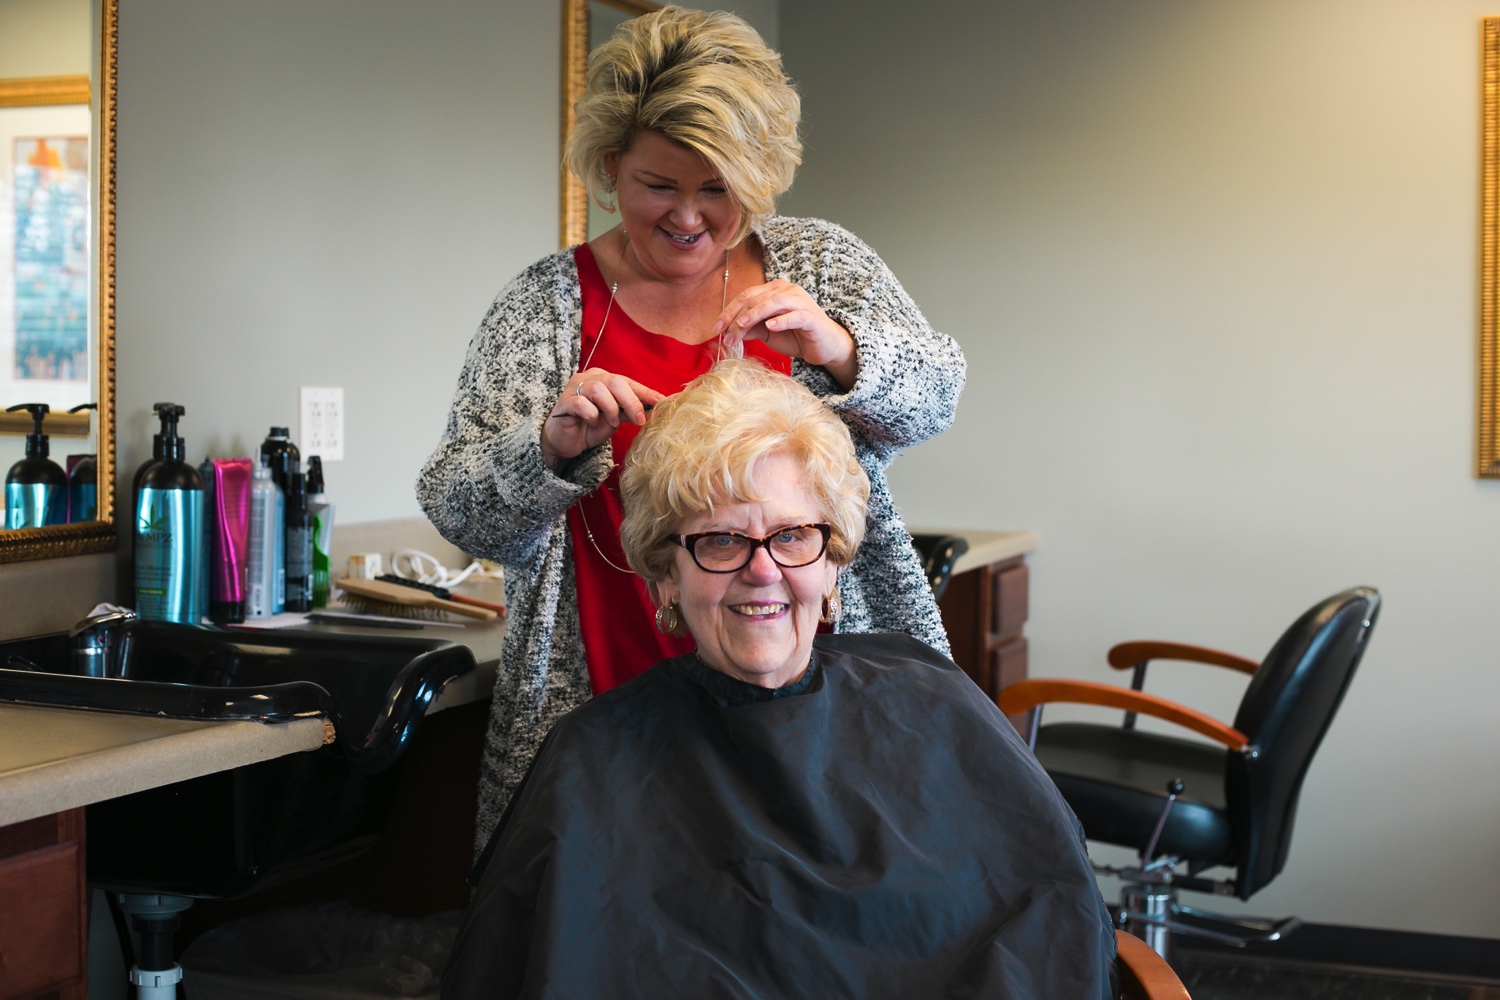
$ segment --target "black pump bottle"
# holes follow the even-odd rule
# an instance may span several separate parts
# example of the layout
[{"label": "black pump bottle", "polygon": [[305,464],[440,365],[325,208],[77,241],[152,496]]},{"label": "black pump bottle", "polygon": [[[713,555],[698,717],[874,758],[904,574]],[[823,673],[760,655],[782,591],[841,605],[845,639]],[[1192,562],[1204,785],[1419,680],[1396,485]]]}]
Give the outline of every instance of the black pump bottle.
[{"label": "black pump bottle", "polygon": [[7,412],[27,410],[34,420],[34,431],[26,436],[25,457],[11,466],[5,481],[5,510],[4,527],[10,530],[66,523],[68,485],[67,476],[58,464],[50,460],[48,438],[43,429],[43,420],[50,409],[47,404],[31,403],[7,407]]}]

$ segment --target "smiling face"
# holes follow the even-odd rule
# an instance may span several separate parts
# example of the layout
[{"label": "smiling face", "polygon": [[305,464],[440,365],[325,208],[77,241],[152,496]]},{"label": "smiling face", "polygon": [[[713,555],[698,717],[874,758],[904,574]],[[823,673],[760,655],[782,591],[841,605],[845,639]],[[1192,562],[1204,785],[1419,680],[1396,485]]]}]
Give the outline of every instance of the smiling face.
[{"label": "smiling face", "polygon": [[631,253],[649,278],[674,283],[697,281],[718,269],[741,221],[741,209],[714,169],[696,151],[653,130],[638,133],[626,151],[606,156],[606,169],[616,177],[616,198],[623,226],[628,231]]},{"label": "smiling face", "polygon": [[[698,644],[698,655],[708,666],[745,682],[768,688],[780,687],[799,679],[808,664],[824,596],[833,590],[838,570],[825,555],[807,566],[788,568],[777,565],[762,545],[744,568],[732,573],[710,573],[699,568],[686,550],[677,546],[670,574],[653,585],[661,604],[678,604],[682,619]],[[678,535],[729,530],[760,539],[782,527],[824,521],[823,512],[804,486],[800,466],[789,456],[777,454],[762,459],[755,467],[754,491],[770,498],[762,502],[721,504],[713,512],[694,515],[677,527]]]}]

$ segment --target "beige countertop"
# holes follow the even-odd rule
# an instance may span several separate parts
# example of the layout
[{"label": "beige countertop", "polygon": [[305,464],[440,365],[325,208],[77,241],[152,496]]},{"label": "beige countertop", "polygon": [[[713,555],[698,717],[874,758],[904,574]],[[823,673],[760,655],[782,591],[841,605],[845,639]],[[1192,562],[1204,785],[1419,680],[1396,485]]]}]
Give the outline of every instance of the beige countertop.
[{"label": "beige countertop", "polygon": [[148,716],[5,704],[0,704],[0,826],[292,753],[318,749],[324,742],[324,724],[320,717],[275,724],[251,722],[199,722]]},{"label": "beige countertop", "polygon": [[954,569],[955,574],[964,572],[1033,552],[1036,546],[1035,536],[1030,531],[994,531],[963,529],[919,527],[911,529],[914,534],[949,534],[961,536],[969,542],[969,550],[956,561]]}]

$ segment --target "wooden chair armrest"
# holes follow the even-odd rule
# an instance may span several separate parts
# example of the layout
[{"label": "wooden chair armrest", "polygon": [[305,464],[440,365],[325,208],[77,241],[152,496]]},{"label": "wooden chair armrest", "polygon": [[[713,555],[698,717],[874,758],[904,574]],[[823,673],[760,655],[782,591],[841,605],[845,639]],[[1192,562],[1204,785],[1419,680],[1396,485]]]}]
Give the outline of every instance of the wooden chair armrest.
[{"label": "wooden chair armrest", "polygon": [[1192,1000],[1180,979],[1164,959],[1142,940],[1122,930],[1117,930],[1117,962],[1122,974],[1122,997],[1126,1000]]},{"label": "wooden chair armrest", "polygon": [[1205,714],[1154,695],[1091,681],[1037,678],[1020,681],[1001,690],[994,700],[1006,715],[1017,715],[1048,703],[1065,702],[1104,706],[1151,716],[1185,727],[1237,751],[1249,746],[1250,740],[1245,734]]},{"label": "wooden chair armrest", "polygon": [[1188,661],[1220,666],[1253,675],[1259,667],[1259,663],[1234,654],[1194,645],[1155,641],[1137,641],[1118,644],[1109,650],[1108,663],[1116,669],[1131,669],[1144,662],[1161,659]]}]

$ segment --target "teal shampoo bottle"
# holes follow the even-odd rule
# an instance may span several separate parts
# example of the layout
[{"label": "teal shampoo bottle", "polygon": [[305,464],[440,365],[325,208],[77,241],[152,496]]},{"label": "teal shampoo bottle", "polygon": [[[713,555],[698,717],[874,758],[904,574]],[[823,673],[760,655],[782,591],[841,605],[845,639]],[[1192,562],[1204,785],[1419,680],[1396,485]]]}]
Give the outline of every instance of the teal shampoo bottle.
[{"label": "teal shampoo bottle", "polygon": [[201,576],[207,569],[203,550],[204,484],[199,472],[184,460],[185,441],[177,435],[177,420],[185,411],[180,405],[158,408],[162,423],[163,458],[146,469],[139,485],[134,530],[136,612],[144,618],[197,625],[203,616]]},{"label": "teal shampoo bottle", "polygon": [[49,458],[49,441],[43,429],[43,421],[50,408],[47,404],[33,403],[7,407],[7,412],[27,410],[34,421],[34,431],[26,437],[25,457],[11,466],[5,479],[5,507],[4,528],[11,530],[67,523],[68,479],[63,469]]}]

